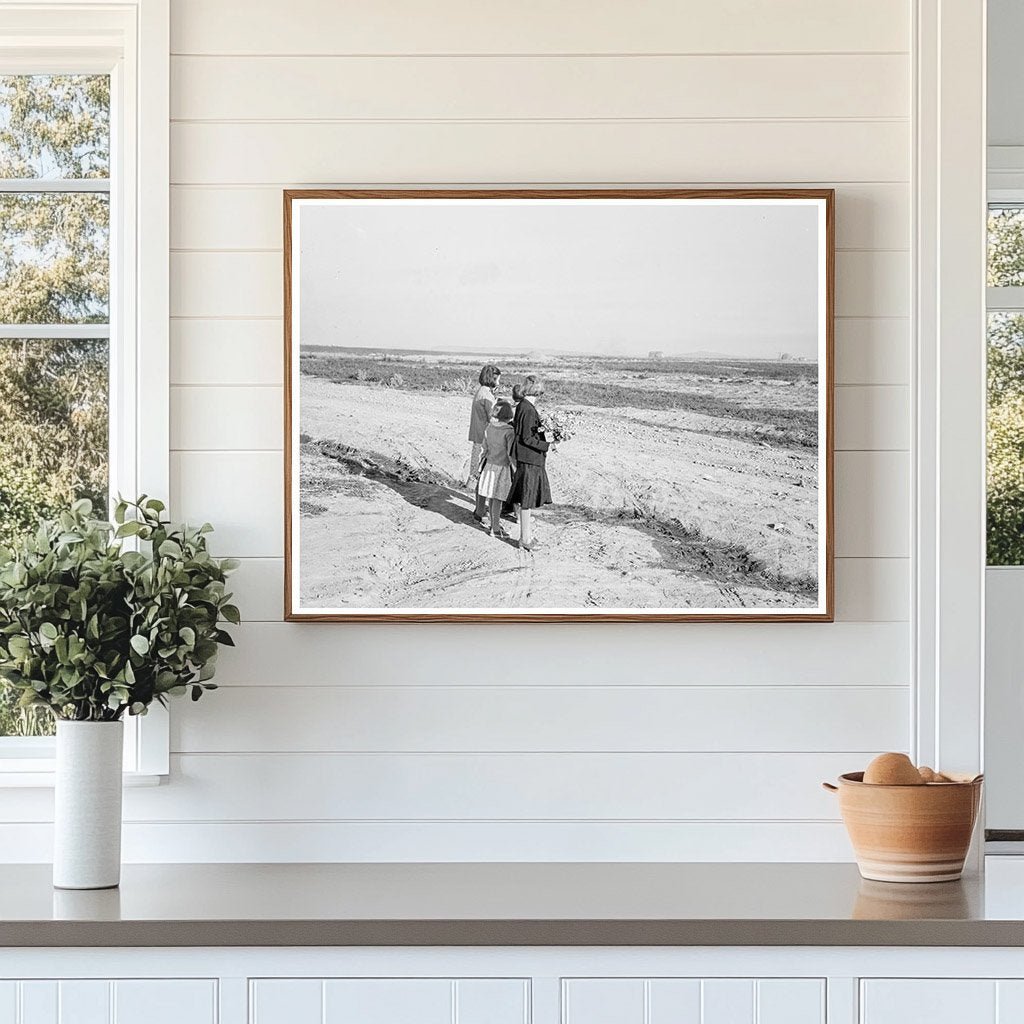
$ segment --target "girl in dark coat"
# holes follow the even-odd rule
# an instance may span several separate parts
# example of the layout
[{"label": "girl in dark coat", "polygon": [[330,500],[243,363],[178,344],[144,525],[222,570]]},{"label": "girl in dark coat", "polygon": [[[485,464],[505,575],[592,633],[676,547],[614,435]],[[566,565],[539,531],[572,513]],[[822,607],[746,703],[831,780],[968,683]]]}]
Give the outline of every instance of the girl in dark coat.
[{"label": "girl in dark coat", "polygon": [[545,392],[543,382],[530,375],[524,382],[524,397],[516,410],[513,424],[516,470],[509,499],[516,507],[521,528],[519,547],[530,552],[536,546],[532,536],[531,510],[552,502],[545,464],[547,452],[550,445],[542,433],[540,416],[535,405],[535,400]]}]

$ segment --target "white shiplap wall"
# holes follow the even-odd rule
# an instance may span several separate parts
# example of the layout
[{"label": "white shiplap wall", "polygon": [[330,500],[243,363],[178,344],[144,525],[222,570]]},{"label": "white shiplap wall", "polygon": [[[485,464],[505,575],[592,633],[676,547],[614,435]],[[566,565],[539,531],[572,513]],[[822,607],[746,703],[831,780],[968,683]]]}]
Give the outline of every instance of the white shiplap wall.
[{"label": "white shiplap wall", "polygon": [[[446,0],[425,7],[410,0],[172,0],[172,496],[175,515],[215,521],[218,550],[245,558],[236,589],[247,620],[219,672],[222,690],[174,713],[171,785],[126,794],[128,859],[846,859],[850,853],[832,801],[817,783],[909,742],[910,616],[910,0],[721,0],[717,3]],[[834,185],[838,191],[836,542],[837,624],[617,625],[305,625],[281,623],[282,527],[281,188],[301,185],[438,184]],[[12,793],[6,818],[44,825],[51,808],[39,794]],[[530,659],[530,686],[505,682],[520,657]]]}]

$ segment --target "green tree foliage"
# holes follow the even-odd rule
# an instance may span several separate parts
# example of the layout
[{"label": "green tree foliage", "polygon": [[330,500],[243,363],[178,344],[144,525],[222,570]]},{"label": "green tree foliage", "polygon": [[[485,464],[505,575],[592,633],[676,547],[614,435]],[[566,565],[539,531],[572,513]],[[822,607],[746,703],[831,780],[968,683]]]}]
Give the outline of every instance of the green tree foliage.
[{"label": "green tree foliage", "polygon": [[101,75],[0,75],[0,178],[102,178],[109,176],[110,120],[110,77]]},{"label": "green tree foliage", "polygon": [[991,287],[1007,287],[1024,285],[1024,210],[1009,207],[992,209],[988,218],[987,284]]},{"label": "green tree foliage", "polygon": [[1024,565],[1024,394],[1013,394],[990,407],[988,415],[987,552],[989,565]]},{"label": "green tree foliage", "polygon": [[[0,322],[46,324],[106,321],[109,292],[108,244],[110,203],[103,193],[24,193],[11,193],[0,198],[0,219],[5,227],[0,242]],[[0,177],[30,179],[102,178],[109,174],[109,78],[105,76],[20,76],[0,76]]]},{"label": "green tree foliage", "polygon": [[[1024,314],[994,313],[989,316],[988,330],[987,521],[987,561],[993,565],[1024,565]],[[991,211],[988,225],[988,283],[992,288],[1024,285],[1024,210],[1009,208]]]},{"label": "green tree foliage", "polygon": [[106,508],[108,448],[108,364],[105,340],[1,339],[0,344],[0,423],[4,424],[0,444],[0,539],[12,540],[15,533],[34,527],[37,518],[86,496],[100,512]]},{"label": "green tree foliage", "polygon": [[[7,545],[79,498],[88,498],[101,514],[106,507],[108,448],[108,354],[105,340],[1,340],[0,345],[0,545]],[[103,193],[17,193],[0,194],[0,323],[19,324],[104,323],[109,317],[109,198]],[[110,174],[109,78],[105,76],[0,75],[0,178],[39,179],[105,178]],[[32,735],[49,730],[49,716],[14,708],[9,691],[0,685],[0,735]]]}]

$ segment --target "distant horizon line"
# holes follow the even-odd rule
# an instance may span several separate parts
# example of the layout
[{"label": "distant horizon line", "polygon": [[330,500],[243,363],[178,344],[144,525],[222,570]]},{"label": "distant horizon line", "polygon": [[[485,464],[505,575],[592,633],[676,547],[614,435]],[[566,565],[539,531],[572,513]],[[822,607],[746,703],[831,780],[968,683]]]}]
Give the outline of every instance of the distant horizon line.
[{"label": "distant horizon line", "polygon": [[390,346],[357,346],[340,344],[299,342],[299,350],[307,349],[335,350],[370,353],[382,352],[469,356],[474,355],[502,357],[520,356],[526,358],[538,355],[588,357],[612,359],[632,359],[647,360],[655,358],[664,360],[702,358],[780,361],[818,362],[818,353],[812,356],[791,352],[781,349],[777,355],[738,354],[706,349],[698,349],[675,353],[667,353],[662,349],[652,348],[646,353],[626,353],[602,351],[532,348],[528,349],[473,347],[460,346],[423,348]]}]

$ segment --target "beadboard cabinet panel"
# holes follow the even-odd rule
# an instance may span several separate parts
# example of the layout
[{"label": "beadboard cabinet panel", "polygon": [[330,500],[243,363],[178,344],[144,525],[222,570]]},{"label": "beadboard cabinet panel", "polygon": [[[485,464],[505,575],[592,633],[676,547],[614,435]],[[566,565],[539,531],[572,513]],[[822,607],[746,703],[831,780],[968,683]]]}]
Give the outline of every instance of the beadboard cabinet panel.
[{"label": "beadboard cabinet panel", "polygon": [[212,979],[129,979],[113,980],[90,978],[86,979],[0,981],[0,1024],[186,1024],[218,1024],[217,998],[218,982]]},{"label": "beadboard cabinet panel", "polygon": [[825,982],[820,979],[638,979],[571,979],[563,982],[563,1019],[566,1024],[825,1024]]},{"label": "beadboard cabinet panel", "polygon": [[523,1024],[530,1016],[529,982],[515,979],[368,978],[359,979],[257,979],[250,982],[250,1024],[453,1024]]},{"label": "beadboard cabinet panel", "polygon": [[976,1024],[1015,1024],[1014,1020],[1001,1017],[997,1012],[997,982],[985,979],[925,980],[872,980],[862,982],[860,1024]]}]

